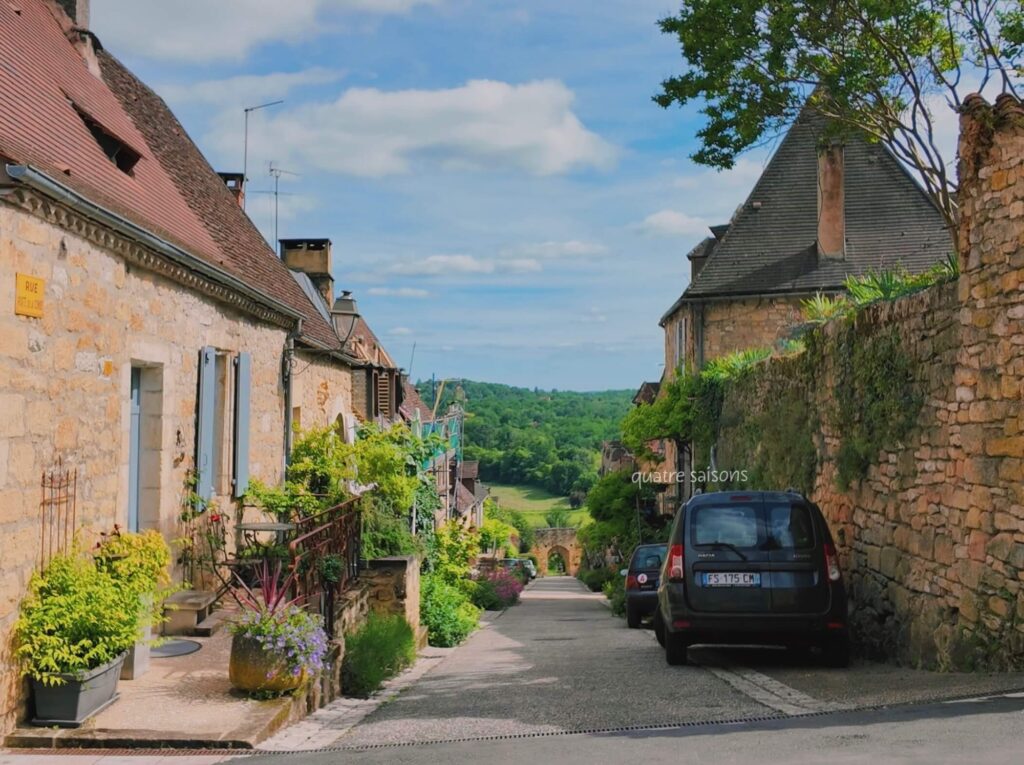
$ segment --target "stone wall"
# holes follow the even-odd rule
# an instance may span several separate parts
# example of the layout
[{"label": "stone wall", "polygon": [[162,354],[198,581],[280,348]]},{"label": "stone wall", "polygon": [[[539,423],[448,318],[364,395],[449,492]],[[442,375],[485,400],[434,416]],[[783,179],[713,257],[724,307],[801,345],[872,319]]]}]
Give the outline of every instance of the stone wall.
[{"label": "stone wall", "polygon": [[554,551],[561,554],[565,563],[568,575],[574,576],[578,573],[582,560],[582,547],[578,539],[576,529],[572,528],[541,528],[535,530],[535,537],[531,552],[537,556],[538,564],[538,574],[545,577],[548,573],[548,558]]},{"label": "stone wall", "polygon": [[[72,224],[70,214],[57,218],[53,206],[41,206],[36,213],[0,201],[0,423],[0,572],[0,732],[7,731],[24,711],[24,688],[12,657],[11,630],[29,579],[40,563],[40,475],[58,459],[77,472],[77,524],[87,536],[128,522],[130,395],[132,367],[141,368],[142,407],[139,527],[159,529],[169,541],[182,536],[179,521],[188,473],[194,464],[197,381],[200,348],[213,345],[220,353],[218,384],[219,411],[215,439],[220,451],[220,467],[214,474],[214,500],[225,511],[235,506],[232,494],[233,357],[246,350],[252,359],[249,473],[270,485],[280,482],[284,459],[284,392],[281,373],[287,330],[125,260],[117,251],[118,241],[94,226]],[[295,402],[306,415],[307,424],[327,424],[351,404],[350,371],[323,358],[298,355]],[[45,279],[44,316],[32,318],[15,314],[15,273]]]},{"label": "stone wall", "polygon": [[771,347],[787,336],[789,328],[801,323],[801,298],[752,298],[747,300],[733,300],[718,302],[709,302],[703,305],[703,358],[707,360],[750,348]]},{"label": "stone wall", "polygon": [[[793,418],[794,411],[781,412],[779,402],[789,399],[795,412],[803,401],[814,459],[812,498],[822,507],[836,536],[851,593],[851,623],[865,651],[915,665],[965,669],[1024,667],[1024,411],[1021,406],[1024,357],[1024,111],[1016,100],[1003,97],[994,108],[973,97],[962,119],[961,160],[962,272],[958,282],[860,312],[852,329],[836,322],[818,331],[804,356],[773,360],[728,391],[720,420],[719,469],[740,468],[774,455],[783,474],[795,444],[768,441],[736,447],[751,432],[763,432],[768,418]],[[894,333],[913,377],[917,413],[908,432],[894,443],[883,444],[862,478],[840,491],[836,466],[843,440],[851,435],[836,429],[838,371],[850,349],[839,338],[851,330],[860,345]]]},{"label": "stone wall", "polygon": [[360,578],[367,589],[369,606],[374,612],[386,615],[403,615],[418,636],[420,632],[419,608],[420,604],[420,562],[415,556],[397,556],[371,560],[367,571],[360,572]]}]

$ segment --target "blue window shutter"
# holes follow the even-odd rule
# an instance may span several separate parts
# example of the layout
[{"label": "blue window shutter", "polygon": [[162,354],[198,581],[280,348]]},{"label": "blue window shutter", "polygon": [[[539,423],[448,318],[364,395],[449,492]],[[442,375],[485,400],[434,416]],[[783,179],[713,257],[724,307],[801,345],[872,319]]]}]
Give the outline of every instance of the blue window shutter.
[{"label": "blue window shutter", "polygon": [[249,480],[250,409],[251,395],[251,355],[247,352],[240,352],[235,361],[236,370],[235,381],[235,412],[233,453],[234,457],[233,492],[235,497],[242,497],[248,488]]},{"label": "blue window shutter", "polygon": [[205,347],[200,351],[198,408],[196,431],[196,441],[197,445],[196,464],[197,482],[196,491],[200,498],[207,501],[211,499],[213,486],[214,430],[216,390],[216,350],[212,347]]}]

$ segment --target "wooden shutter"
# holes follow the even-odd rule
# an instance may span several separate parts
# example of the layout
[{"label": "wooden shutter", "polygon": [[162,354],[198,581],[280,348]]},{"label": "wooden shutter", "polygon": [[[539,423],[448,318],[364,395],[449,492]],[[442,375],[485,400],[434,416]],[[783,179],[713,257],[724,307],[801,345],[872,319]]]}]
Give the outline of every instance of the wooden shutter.
[{"label": "wooden shutter", "polygon": [[249,463],[251,408],[251,354],[242,351],[235,359],[235,396],[233,442],[233,494],[236,498],[244,495],[249,485]]},{"label": "wooden shutter", "polygon": [[392,413],[391,409],[390,386],[390,376],[387,372],[379,375],[377,379],[377,394],[381,415],[386,418],[390,418]]},{"label": "wooden shutter", "polygon": [[196,441],[196,476],[197,480],[196,491],[200,498],[208,502],[212,496],[214,460],[214,435],[216,388],[216,349],[208,346],[200,350],[199,367],[199,386],[197,408]]}]

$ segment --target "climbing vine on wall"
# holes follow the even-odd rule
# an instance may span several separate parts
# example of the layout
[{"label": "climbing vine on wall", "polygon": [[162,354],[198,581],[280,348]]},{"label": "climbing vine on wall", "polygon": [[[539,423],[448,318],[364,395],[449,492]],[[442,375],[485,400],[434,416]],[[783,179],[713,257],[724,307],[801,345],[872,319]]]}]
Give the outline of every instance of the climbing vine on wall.
[{"label": "climbing vine on wall", "polygon": [[842,490],[864,477],[870,465],[876,461],[881,450],[894,447],[910,433],[924,400],[916,389],[913,362],[904,351],[898,333],[891,328],[872,335],[860,331],[855,321],[842,325],[834,347],[835,369],[834,397],[836,404],[833,415],[835,432],[840,436],[840,446],[837,457],[837,483]]}]

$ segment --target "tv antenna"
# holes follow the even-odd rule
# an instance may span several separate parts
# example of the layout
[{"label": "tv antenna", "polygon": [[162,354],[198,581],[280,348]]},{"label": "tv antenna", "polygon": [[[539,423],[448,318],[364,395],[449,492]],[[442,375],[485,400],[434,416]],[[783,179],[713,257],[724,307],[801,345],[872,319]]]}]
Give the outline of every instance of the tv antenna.
[{"label": "tv antenna", "polygon": [[[247,183],[248,149],[249,117],[251,113],[257,111],[278,105],[283,104],[283,99],[244,108],[245,125],[244,130],[243,169],[243,187]],[[242,202],[243,204],[243,209],[245,209],[245,198],[243,194]]]},{"label": "tv antenna", "polygon": [[276,252],[279,248],[279,238],[278,234],[279,218],[279,198],[281,194],[279,190],[279,183],[282,175],[286,175],[299,178],[298,174],[276,166],[272,160],[269,164],[269,173],[274,179],[274,187],[273,191],[274,199],[274,247]]}]

